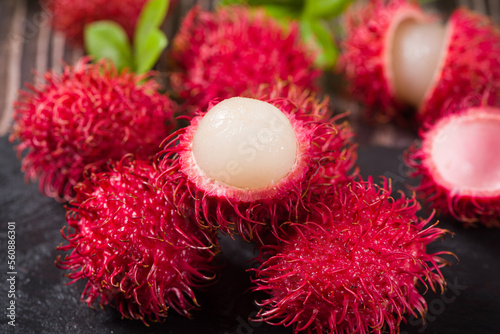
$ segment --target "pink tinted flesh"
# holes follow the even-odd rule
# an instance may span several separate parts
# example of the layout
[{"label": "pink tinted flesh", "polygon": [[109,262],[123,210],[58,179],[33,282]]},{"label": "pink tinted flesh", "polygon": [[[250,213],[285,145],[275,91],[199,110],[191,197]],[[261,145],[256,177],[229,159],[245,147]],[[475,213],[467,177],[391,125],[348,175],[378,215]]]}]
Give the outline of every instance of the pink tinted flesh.
[{"label": "pink tinted flesh", "polygon": [[476,118],[452,121],[442,128],[438,136],[434,137],[431,154],[438,173],[442,179],[451,184],[454,189],[462,192],[467,191],[499,191],[500,187],[500,117],[493,118]]}]

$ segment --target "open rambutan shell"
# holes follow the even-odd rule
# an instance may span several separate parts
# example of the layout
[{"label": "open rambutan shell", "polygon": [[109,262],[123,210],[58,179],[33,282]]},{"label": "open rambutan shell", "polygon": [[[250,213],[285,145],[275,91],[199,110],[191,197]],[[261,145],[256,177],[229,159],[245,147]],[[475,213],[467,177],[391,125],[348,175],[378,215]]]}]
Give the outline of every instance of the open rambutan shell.
[{"label": "open rambutan shell", "polygon": [[432,22],[435,18],[424,13],[420,7],[405,0],[392,0],[388,2],[375,0],[353,7],[347,11],[345,18],[346,37],[342,42],[342,52],[339,58],[338,67],[349,82],[349,88],[353,96],[360,99],[370,108],[366,110],[370,118],[374,118],[380,122],[384,122],[397,116],[398,111],[404,107],[404,103],[395,98],[394,75],[390,64],[392,60],[391,53],[393,37],[399,24],[405,20],[411,19],[420,22]]},{"label": "open rambutan shell", "polygon": [[500,109],[496,107],[472,107],[443,117],[433,126],[421,133],[421,144],[415,144],[406,153],[405,160],[410,167],[412,177],[421,177],[421,182],[416,188],[418,193],[427,203],[430,208],[438,209],[441,213],[450,215],[467,225],[480,222],[488,226],[500,227],[500,161],[498,152],[500,145]]},{"label": "open rambutan shell", "polygon": [[486,16],[471,11],[464,8],[460,8],[454,11],[447,24],[447,35],[444,47],[445,53],[437,69],[436,74],[418,110],[418,117],[421,123],[434,122],[444,115],[441,111],[457,107],[465,96],[470,100],[475,99],[475,104],[500,105],[500,43],[500,28],[492,23],[491,19]]},{"label": "open rambutan shell", "polygon": [[206,229],[202,230],[188,217],[180,215],[156,183],[158,172],[148,161],[135,160],[130,157],[125,157],[107,172],[92,174],[76,187],[76,199],[67,206],[67,220],[69,227],[61,231],[68,244],[57,249],[72,252],[56,262],[59,267],[68,271],[72,283],[82,280],[87,282],[81,298],[89,305],[113,305],[124,317],[141,320],[145,323],[164,320],[170,307],[185,316],[189,316],[192,309],[199,306],[195,296],[194,289],[208,284],[214,276],[214,268],[211,262],[217,250],[215,233]]},{"label": "open rambutan shell", "polygon": [[479,100],[489,93],[488,104],[499,104],[500,61],[497,55],[500,53],[500,29],[486,16],[461,8],[454,11],[446,24],[442,26],[435,16],[425,13],[418,5],[406,0],[392,0],[387,2],[375,0],[350,12],[346,17],[347,36],[342,43],[343,51],[339,60],[339,68],[348,80],[351,93],[368,107],[367,115],[377,121],[386,121],[399,117],[404,110],[415,109],[419,123],[434,121],[442,116],[439,112],[461,100],[465,96]]},{"label": "open rambutan shell", "polygon": [[83,179],[83,174],[90,170],[105,170],[108,162],[121,159],[125,154],[132,153],[141,158],[147,158],[156,154],[163,139],[173,130],[174,124],[173,116],[175,105],[168,97],[158,92],[160,85],[152,78],[127,72],[118,73],[112,64],[102,61],[94,64],[84,57],[73,66],[66,66],[62,74],[47,72],[36,85],[27,85],[28,90],[21,90],[18,99],[14,105],[14,122],[11,140],[19,142],[16,147],[26,179],[31,181],[38,180],[40,191],[44,194],[62,201],[72,199],[74,195],[73,187]]},{"label": "open rambutan shell", "polygon": [[[223,232],[231,234],[236,232],[246,239],[259,239],[258,235],[263,226],[275,228],[285,221],[295,221],[307,207],[306,203],[314,185],[332,184],[346,182],[351,179],[356,171],[353,167],[356,155],[354,144],[350,142],[352,132],[345,124],[341,125],[323,120],[312,120],[317,110],[313,108],[311,116],[298,105],[285,98],[279,98],[262,101],[248,98],[235,97],[214,104],[208,111],[193,118],[189,126],[180,130],[166,142],[164,150],[158,154],[161,160],[160,167],[166,183],[177,183],[175,203],[182,208],[187,208],[193,203],[199,224],[220,228]],[[262,104],[275,109],[289,125],[295,139],[295,157],[284,176],[257,187],[241,187],[209,175],[206,169],[201,169],[194,152],[193,145],[200,124],[207,115],[223,105],[235,103],[234,111],[239,108],[238,103],[249,100],[254,104]],[[235,142],[236,152],[242,144],[246,143],[255,148],[251,139]],[[248,163],[253,166],[261,161],[255,161]],[[267,150],[267,145],[262,145],[262,149]],[[283,162],[278,157],[277,164]],[[240,167],[246,167],[243,161]],[[212,151],[216,154],[213,148],[207,147]],[[262,171],[268,170],[264,166]],[[234,168],[225,170],[230,172]]]},{"label": "open rambutan shell", "polygon": [[447,252],[431,254],[426,253],[426,246],[448,232],[429,224],[432,219],[421,219],[416,216],[419,206],[414,198],[392,198],[389,183],[377,187],[370,178],[368,181],[356,181],[345,186],[333,187],[322,198],[331,209],[317,211],[316,217],[311,216],[309,221],[289,224],[286,228],[288,235],[280,240],[282,244],[262,247],[262,263],[255,271],[254,290],[267,293],[268,297],[257,302],[261,308],[255,319],[275,325],[291,326],[294,332],[317,333],[367,333],[398,332],[399,325],[407,314],[424,316],[428,305],[416,285],[421,284],[436,291],[444,288],[445,282],[439,268],[448,263],[441,256]]},{"label": "open rambutan shell", "polygon": [[252,9],[245,6],[237,6],[221,7],[212,12],[202,10],[199,6],[194,6],[184,19],[173,41],[170,56],[174,61],[171,82],[172,87],[186,103],[187,110],[206,110],[210,101],[216,98],[224,99],[240,95],[244,92],[265,83],[273,86],[276,81],[287,81],[295,85],[312,90],[317,90],[316,80],[321,72],[314,67],[314,57],[301,40],[298,26],[292,23],[286,28],[260,10]]}]

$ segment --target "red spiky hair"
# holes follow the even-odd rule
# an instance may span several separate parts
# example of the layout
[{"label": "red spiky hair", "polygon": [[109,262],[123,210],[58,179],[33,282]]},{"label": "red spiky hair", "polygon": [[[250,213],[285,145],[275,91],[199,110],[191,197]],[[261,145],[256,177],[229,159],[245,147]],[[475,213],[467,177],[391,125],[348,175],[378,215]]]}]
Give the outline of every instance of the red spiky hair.
[{"label": "red spiky hair", "polygon": [[14,126],[10,141],[18,141],[17,149],[27,181],[39,179],[40,192],[60,200],[71,200],[74,195],[73,187],[81,180],[85,171],[91,169],[96,170],[103,169],[110,160],[118,160],[128,153],[136,153],[140,159],[156,154],[161,142],[173,128],[174,122],[173,118],[174,104],[168,97],[159,93],[159,84],[152,78],[123,71],[119,74],[113,65],[104,61],[93,64],[85,57],[72,66],[66,66],[62,74],[47,72],[36,85],[26,84],[27,90],[22,90],[18,99],[15,103]]},{"label": "red spiky hair", "polygon": [[254,290],[266,292],[269,297],[257,303],[262,307],[255,319],[275,325],[292,326],[294,332],[319,333],[369,333],[396,332],[406,313],[424,316],[427,308],[426,302],[416,286],[417,282],[433,290],[444,289],[445,282],[439,268],[448,263],[439,256],[446,252],[431,254],[426,253],[426,246],[448,232],[433,226],[427,226],[432,218],[420,219],[415,216],[420,205],[412,198],[392,199],[390,186],[386,183],[381,187],[376,185],[370,180],[354,182],[344,187],[332,187],[330,193],[322,198],[330,209],[318,211],[317,219],[301,223],[293,223],[288,226],[288,236],[281,239],[282,245],[263,247],[264,262],[255,271]]},{"label": "red spiky hair", "polygon": [[500,143],[500,108],[480,106],[456,110],[452,113],[442,117],[437,123],[428,125],[421,133],[421,141],[414,144],[405,152],[405,161],[410,170],[410,176],[420,179],[420,183],[415,189],[419,197],[423,199],[429,208],[437,209],[441,214],[450,215],[467,226],[481,223],[490,227],[500,227],[500,202],[499,175],[500,161],[497,154]]},{"label": "red spiky hair", "polygon": [[447,36],[445,48],[446,56],[438,67],[439,76],[435,77],[428,90],[418,111],[418,117],[421,123],[430,123],[435,122],[444,115],[443,111],[450,109],[457,109],[465,97],[476,100],[475,104],[500,105],[500,51],[500,28],[493,23],[489,17],[471,11],[464,8],[459,8],[453,12],[449,20]]},{"label": "red spiky hair", "polygon": [[101,305],[113,304],[124,317],[141,320],[145,323],[164,320],[170,307],[185,316],[189,316],[191,309],[198,306],[193,288],[205,285],[213,278],[213,269],[210,263],[216,251],[215,234],[207,229],[202,230],[187,217],[179,215],[168,199],[169,193],[163,194],[156,183],[157,169],[147,161],[135,160],[126,157],[109,171],[91,175],[76,188],[76,198],[67,208],[68,229],[64,228],[60,231],[69,244],[57,248],[63,251],[72,251],[64,259],[58,258],[57,266],[70,272],[68,276],[72,283],[82,280],[88,281],[81,297],[90,307],[97,302]]},{"label": "red spiky hair", "polygon": [[175,60],[174,69],[171,78],[172,87],[191,108],[205,110],[212,99],[217,98],[223,99],[240,95],[249,88],[265,83],[273,84],[277,80],[285,80],[304,88],[317,89],[316,79],[320,76],[320,71],[314,68],[314,57],[301,41],[298,27],[294,22],[285,28],[262,11],[239,6],[223,7],[213,12],[204,11],[196,5],[186,16],[172,44],[171,57]]},{"label": "red spiky hair", "polygon": [[[262,101],[267,102],[277,107],[290,121],[297,137],[297,158],[291,172],[278,182],[266,187],[255,189],[244,189],[231,186],[208,177],[197,165],[192,153],[192,142],[199,123],[203,117],[204,113],[195,116],[187,127],[181,129],[165,141],[165,149],[159,153],[160,161],[160,169],[165,177],[165,183],[174,183],[176,187],[174,203],[180,208],[187,207],[194,201],[197,221],[202,226],[216,227],[229,234],[237,233],[245,239],[261,242],[260,235],[264,229],[275,229],[285,221],[296,221],[307,209],[309,197],[314,191],[315,185],[332,184],[340,184],[350,181],[358,173],[355,167],[356,145],[351,142],[353,132],[347,123],[337,124],[338,118],[324,119],[326,104],[318,108],[318,102],[311,101],[303,105],[298,105],[293,100],[282,97]],[[209,109],[219,101],[213,101]],[[305,111],[304,107],[311,108]]]},{"label": "red spiky hair", "polygon": [[344,20],[346,31],[346,37],[341,43],[342,50],[337,65],[348,81],[348,87],[352,95],[359,99],[368,107],[365,111],[367,117],[378,122],[385,122],[396,117],[404,105],[395,98],[395,89],[393,85],[393,76],[388,65],[390,58],[390,45],[397,26],[404,19],[413,18],[420,22],[432,21],[432,16],[425,14],[419,6],[407,0],[372,0],[366,3],[351,6],[346,12]]}]

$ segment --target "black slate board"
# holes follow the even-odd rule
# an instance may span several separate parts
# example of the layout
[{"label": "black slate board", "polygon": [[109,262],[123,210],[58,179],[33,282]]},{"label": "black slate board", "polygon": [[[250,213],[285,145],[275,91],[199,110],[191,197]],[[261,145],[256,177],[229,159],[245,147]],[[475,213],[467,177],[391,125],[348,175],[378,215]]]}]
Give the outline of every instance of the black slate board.
[{"label": "black slate board", "polygon": [[[101,333],[123,334],[134,333],[189,334],[195,333],[218,334],[261,334],[265,333],[280,334],[293,333],[289,328],[276,327],[248,321],[248,317],[255,313],[254,296],[248,289],[250,285],[250,274],[245,270],[251,266],[252,248],[250,244],[221,237],[223,255],[220,260],[227,265],[222,269],[219,281],[209,289],[198,294],[203,310],[194,313],[194,320],[186,319],[172,312],[166,322],[145,327],[141,322],[120,319],[120,314],[110,307],[91,309],[79,300],[83,284],[65,285],[68,281],[63,272],[55,267],[54,261],[61,253],[55,248],[64,241],[59,232],[65,224],[65,211],[63,205],[43,196],[38,192],[37,185],[25,183],[18,159],[6,137],[1,137],[0,142],[0,307],[0,333],[45,333],[49,334],[68,333],[88,334]],[[441,219],[440,227],[451,230],[455,235],[433,244],[429,251],[447,250],[456,253],[460,260],[442,271],[450,287],[441,296],[430,292],[425,295],[429,305],[429,311],[426,325],[422,326],[421,320],[409,318],[408,324],[401,326],[401,332],[405,334],[428,333],[498,333],[500,328],[500,230],[481,228],[464,228],[453,220]],[[359,149],[359,166],[364,177],[383,175],[392,178],[395,190],[405,189],[405,184],[415,182],[406,177],[401,161],[402,149],[365,146]],[[7,308],[10,299],[8,295],[7,234],[9,220],[15,222],[16,244],[16,271],[15,280],[16,310],[15,327],[8,325]]]}]

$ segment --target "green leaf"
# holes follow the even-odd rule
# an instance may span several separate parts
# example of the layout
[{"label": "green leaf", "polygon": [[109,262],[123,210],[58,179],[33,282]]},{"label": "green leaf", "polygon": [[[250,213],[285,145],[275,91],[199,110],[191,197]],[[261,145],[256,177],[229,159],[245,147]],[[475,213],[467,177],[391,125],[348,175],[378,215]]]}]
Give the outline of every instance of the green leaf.
[{"label": "green leaf", "polygon": [[218,1],[217,5],[220,6],[237,5],[241,5],[249,3],[245,0],[221,0],[219,1]]},{"label": "green leaf", "polygon": [[262,6],[267,14],[271,16],[279,21],[283,23],[287,23],[291,19],[298,19],[300,16],[300,12],[293,9],[293,8],[280,5],[276,5],[271,4],[267,5]]},{"label": "green leaf", "polygon": [[167,38],[163,32],[158,29],[150,31],[146,38],[142,40],[140,46],[135,49],[135,72],[139,74],[144,73],[148,71],[153,67],[168,44]]},{"label": "green leaf", "polygon": [[141,12],[135,29],[134,40],[134,46],[136,47],[141,44],[141,41],[148,38],[149,33],[155,29],[161,26],[165,19],[168,9],[169,4],[169,0],[149,0],[144,6]]},{"label": "green leaf", "polygon": [[311,19],[306,17],[303,17],[300,23],[302,39],[317,52],[319,53],[315,61],[316,65],[321,69],[330,68],[335,65],[338,55],[338,49],[333,39],[333,35],[320,21]]},{"label": "green leaf", "polygon": [[323,18],[330,18],[335,17],[341,14],[353,0],[305,0],[304,13],[305,16]]},{"label": "green leaf", "polygon": [[118,24],[112,21],[96,21],[85,26],[84,33],[84,41],[86,53],[92,56],[94,60],[105,59],[111,60],[119,71],[125,68],[129,68],[132,69],[133,65],[132,52],[129,40],[127,35],[123,28]]}]

